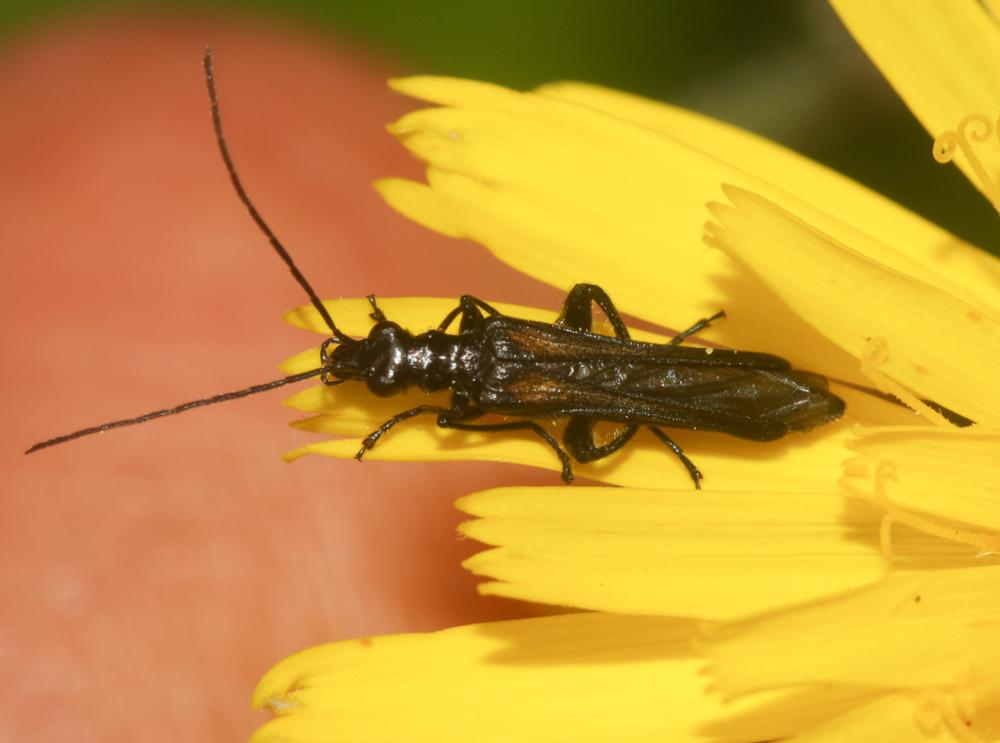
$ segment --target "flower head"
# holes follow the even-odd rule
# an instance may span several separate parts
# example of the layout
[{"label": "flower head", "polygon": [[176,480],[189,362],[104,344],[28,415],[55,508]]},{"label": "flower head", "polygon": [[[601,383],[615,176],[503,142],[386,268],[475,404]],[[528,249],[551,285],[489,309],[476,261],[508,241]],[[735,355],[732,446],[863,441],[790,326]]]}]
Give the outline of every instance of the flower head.
[{"label": "flower head", "polygon": [[[434,230],[480,242],[509,264],[557,286],[598,280],[626,314],[679,328],[724,306],[731,319],[705,333],[715,343],[784,355],[797,366],[895,395],[916,413],[848,387],[846,420],[770,446],[699,433],[681,438],[706,475],[704,494],[692,495],[680,469],[650,437],[579,473],[616,487],[503,488],[469,495],[457,505],[473,517],[460,531],[491,547],[468,561],[484,592],[594,612],[328,645],[304,652],[277,665],[262,681],[254,700],[279,714],[254,740],[712,740],[745,741],[794,737],[813,740],[1000,740],[1000,563],[1000,386],[1000,262],[883,197],[769,142],[686,111],[589,86],[560,83],[527,94],[457,79],[413,78],[393,83],[408,94],[438,105],[403,117],[391,130],[428,165],[427,184],[390,180],[378,185],[389,204]],[[836,3],[839,12],[934,136],[995,101],[996,84],[980,79],[1000,69],[1000,33],[977,3],[960,1],[921,15],[899,0],[868,4]],[[447,432],[413,425],[380,444],[379,455],[398,458],[493,458],[555,468],[551,454],[536,441]],[[316,414],[301,426],[328,434],[362,436],[407,404],[369,397],[347,385],[304,391],[290,404]],[[455,302],[403,299],[381,305],[416,328],[435,326]],[[330,307],[347,332],[364,334],[365,304],[345,300]],[[356,439],[309,444],[300,451],[353,456]],[[927,399],[977,422],[973,428],[955,428]],[[505,314],[551,321],[554,313],[499,305]],[[987,154],[974,165],[958,161],[972,176],[997,170]],[[321,329],[308,308],[291,316],[297,324]],[[313,361],[295,358],[285,371]]]}]

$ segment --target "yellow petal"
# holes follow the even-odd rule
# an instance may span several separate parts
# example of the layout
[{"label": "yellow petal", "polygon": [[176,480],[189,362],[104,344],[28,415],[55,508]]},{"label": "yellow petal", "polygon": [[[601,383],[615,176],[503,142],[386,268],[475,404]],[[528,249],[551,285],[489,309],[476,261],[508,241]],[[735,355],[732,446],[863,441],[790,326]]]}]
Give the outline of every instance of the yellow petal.
[{"label": "yellow petal", "polygon": [[[865,585],[881,577],[887,567],[879,552],[879,511],[850,504],[837,494],[744,492],[692,493],[621,489],[617,488],[501,488],[470,495],[456,503],[461,510],[479,517],[460,526],[461,533],[498,548],[471,557],[465,564],[472,572],[498,581],[480,585],[481,592],[537,602],[622,613],[691,616],[714,619],[732,618]],[[908,545],[896,545],[919,565],[921,561],[964,560],[969,553],[944,542],[912,534]]]},{"label": "yellow petal", "polygon": [[[542,87],[538,92],[545,96],[589,106],[648,129],[698,146],[724,160],[739,164],[748,171],[763,174],[781,174],[779,184],[793,193],[805,195],[821,204],[834,205],[837,216],[873,237],[877,243],[904,248],[906,256],[921,263],[996,309],[1000,307],[1000,261],[989,253],[978,249],[883,196],[828,168],[766,139],[703,115],[663,103],[597,86],[575,83],[558,83]],[[900,254],[894,250],[869,256],[905,271],[907,266],[893,264]],[[870,11],[876,4],[852,2],[848,5],[856,12]]]},{"label": "yellow petal", "polygon": [[995,425],[1000,423],[1000,391],[996,384],[996,371],[1000,366],[1000,319],[977,306],[971,305],[955,295],[876,262],[767,199],[735,187],[725,189],[735,208],[712,204],[711,210],[722,227],[712,226],[710,240],[744,262],[796,312],[852,356],[863,359],[873,336],[888,342],[888,359],[878,368],[899,383],[978,422]]},{"label": "yellow petal", "polygon": [[[673,435],[704,474],[703,489],[717,491],[754,489],[797,492],[834,487],[846,452],[844,446],[850,434],[846,425],[834,424],[822,430],[776,442],[748,442],[720,434],[681,431]],[[426,420],[397,427],[365,455],[366,460],[407,461],[486,461],[507,462],[560,471],[560,462],[550,448],[535,435],[527,432],[479,433],[437,429],[431,415]],[[666,488],[687,492],[693,487],[689,476],[677,457],[645,430],[618,453],[592,464],[573,464],[576,476],[629,487]],[[360,439],[405,406],[397,397],[375,403],[363,390],[353,390],[350,399],[357,401],[344,406],[344,416],[321,416],[295,424],[307,431],[348,436],[352,438],[308,443],[288,456],[291,460],[310,453],[339,458],[353,458],[360,445]],[[336,399],[346,399],[338,389]],[[318,394],[325,397],[330,391],[322,390]]]},{"label": "yellow petal", "polygon": [[278,717],[257,730],[251,743],[351,741],[355,743],[395,743],[400,740],[445,743],[452,741],[567,743],[604,743],[611,740],[722,743],[785,739],[872,700],[870,689],[838,688],[764,694],[724,705],[703,691],[702,660],[691,651],[692,624],[685,620],[593,614],[579,614],[463,627],[433,633],[367,638],[314,647],[284,660],[266,674],[254,694],[254,706],[270,708]]},{"label": "yellow petal", "polygon": [[[1000,432],[977,429],[950,430],[904,427],[857,428],[856,437],[847,443],[859,456],[846,462],[844,484],[852,491],[873,502],[885,501],[887,505],[931,515],[994,532],[1000,532]],[[892,469],[880,474],[886,464]]]},{"label": "yellow petal", "polygon": [[[763,297],[759,285],[741,280],[726,257],[699,245],[701,199],[718,193],[718,180],[733,169],[715,164],[710,157],[654,134],[577,106],[459,81],[431,81],[464,89],[473,100],[488,90],[498,101],[490,110],[437,109],[410,114],[393,127],[409,147],[433,162],[428,175],[432,188],[402,181],[385,181],[378,187],[388,201],[412,218],[448,233],[468,236],[490,248],[505,261],[559,287],[598,279],[622,310],[678,329],[724,306],[731,318],[715,331],[718,337],[738,339],[744,347],[762,350],[794,350],[800,359],[836,356],[819,337],[802,338],[808,332]],[[433,200],[440,206],[428,212],[413,207]],[[447,225],[436,224],[434,214],[447,214]],[[412,94],[421,80],[405,82]],[[624,252],[630,260],[607,260]],[[465,226],[456,233],[457,219]]]},{"label": "yellow petal", "polygon": [[[492,86],[445,79],[415,78],[395,83],[403,92],[456,106],[417,111],[392,127],[410,149],[429,161],[428,186],[399,181],[382,182],[380,189],[389,202],[414,219],[449,234],[471,237],[516,267],[556,286],[598,279],[625,312],[675,327],[724,307],[730,319],[708,332],[730,345],[775,352],[800,365],[822,360],[824,374],[846,378],[857,373],[854,364],[820,336],[806,329],[752,279],[720,255],[696,245],[701,231],[700,203],[717,197],[720,182],[740,183],[799,213],[832,235],[909,274],[948,288],[959,296],[974,295],[924,263],[907,257],[901,246],[890,243],[892,219],[876,231],[872,218],[860,228],[830,213],[826,193],[800,194],[786,187],[779,163],[762,178],[760,172],[729,163],[713,152],[580,105],[537,94],[519,94]],[[922,241],[940,251],[948,242],[939,231]],[[437,224],[435,215],[447,215],[446,224]],[[607,260],[624,252],[629,260]]]},{"label": "yellow petal", "polygon": [[844,596],[782,611],[753,620],[735,622],[707,646],[707,653],[712,660],[711,671],[721,692],[730,695],[799,684],[838,683],[897,688],[944,687],[957,690],[965,686],[975,689],[1000,664],[1000,564],[981,567],[897,575]]},{"label": "yellow petal", "polygon": [[[790,692],[760,694],[739,700],[729,716],[709,723],[703,729],[713,743],[746,743],[750,741],[772,741],[801,740],[796,734],[807,735],[829,721],[885,697],[885,692],[857,687],[834,686],[800,688]],[[842,740],[897,740],[893,738],[853,738],[849,736]],[[753,701],[753,707],[742,707],[741,703]]]},{"label": "yellow petal", "polygon": [[956,737],[953,733],[960,732],[967,736],[970,732],[974,734],[988,731],[974,730],[961,721],[961,730],[948,726],[946,709],[930,709],[919,700],[902,694],[890,694],[852,709],[843,714],[833,716],[813,728],[788,739],[788,743],[842,743],[846,741],[891,741],[895,743],[952,743],[956,740],[986,740],[987,738]]},{"label": "yellow petal", "polygon": [[[934,139],[957,126],[968,114],[981,113],[992,124],[1000,114],[997,92],[1000,88],[1000,33],[994,20],[977,0],[922,0],[916,5],[910,0],[875,0],[868,2],[853,0],[832,0],[832,4],[851,33]],[[1000,169],[1000,151],[992,141],[978,146],[975,151],[986,171],[994,180]],[[967,160],[958,157],[957,163],[976,186],[986,193],[986,187],[973,173]]]},{"label": "yellow petal", "polygon": [[280,716],[263,726],[251,739],[252,743],[343,741],[366,743],[499,741],[598,743],[623,739],[634,741],[694,741],[707,739],[696,732],[702,723],[734,710],[703,693],[704,680],[698,676],[699,660],[690,653],[690,623],[679,620],[583,614],[461,627],[434,633],[369,638],[325,645],[306,650],[279,663],[263,677],[254,695],[254,706],[269,707]]}]

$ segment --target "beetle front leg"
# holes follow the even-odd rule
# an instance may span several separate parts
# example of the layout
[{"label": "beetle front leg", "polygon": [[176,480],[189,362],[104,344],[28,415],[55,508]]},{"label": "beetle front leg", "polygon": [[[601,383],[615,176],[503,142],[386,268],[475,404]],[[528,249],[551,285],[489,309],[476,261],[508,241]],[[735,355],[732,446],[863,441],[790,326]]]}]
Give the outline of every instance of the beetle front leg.
[{"label": "beetle front leg", "polygon": [[481,310],[492,316],[501,315],[499,311],[484,301],[471,295],[463,295],[459,301],[459,305],[449,312],[438,326],[438,330],[445,332],[457,316],[461,315],[459,332],[463,333],[473,329],[484,319]]},{"label": "beetle front leg", "polygon": [[355,455],[356,460],[361,461],[366,452],[371,449],[384,434],[399,423],[419,415],[429,413],[447,417],[454,420],[471,419],[481,416],[483,412],[477,408],[472,407],[466,394],[457,391],[453,394],[450,408],[434,405],[421,405],[402,412],[394,416],[381,425],[364,439],[361,447]]},{"label": "beetle front leg", "polygon": [[421,414],[434,413],[440,415],[455,412],[440,406],[423,405],[404,411],[392,417],[369,434],[362,442],[362,446],[355,455],[356,460],[361,461],[366,452],[372,448],[382,436],[397,424]]},{"label": "beetle front leg", "polygon": [[372,308],[372,312],[369,314],[370,318],[376,322],[383,322],[387,321],[387,317],[378,305],[374,294],[370,294],[366,297]]}]

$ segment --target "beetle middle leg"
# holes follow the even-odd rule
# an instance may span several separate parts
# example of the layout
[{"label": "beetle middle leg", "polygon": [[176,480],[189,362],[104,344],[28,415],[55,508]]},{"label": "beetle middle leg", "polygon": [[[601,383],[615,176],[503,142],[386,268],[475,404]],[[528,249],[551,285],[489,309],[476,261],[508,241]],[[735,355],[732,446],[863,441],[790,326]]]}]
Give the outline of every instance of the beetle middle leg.
[{"label": "beetle middle leg", "polygon": [[677,456],[688,471],[696,489],[701,490],[700,481],[703,477],[702,473],[686,455],[681,448],[664,432],[659,428],[655,426],[647,426],[649,430]]},{"label": "beetle middle leg", "polygon": [[710,317],[701,319],[687,329],[677,335],[666,344],[670,346],[678,345],[693,334],[697,333],[711,325],[715,321],[726,317],[725,312],[721,310]]},{"label": "beetle middle leg", "polygon": [[531,430],[550,446],[559,458],[562,464],[561,478],[568,484],[574,480],[570,458],[552,435],[536,422],[525,420],[510,421],[492,424],[481,424],[460,422],[449,418],[446,413],[438,417],[437,423],[440,427],[468,431],[485,431],[492,432],[516,430]]}]

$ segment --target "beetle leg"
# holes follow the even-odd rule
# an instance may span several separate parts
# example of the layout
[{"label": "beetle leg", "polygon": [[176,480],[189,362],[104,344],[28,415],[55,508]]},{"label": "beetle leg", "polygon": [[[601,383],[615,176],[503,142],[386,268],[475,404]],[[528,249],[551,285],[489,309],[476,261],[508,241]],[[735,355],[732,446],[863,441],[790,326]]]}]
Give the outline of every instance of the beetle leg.
[{"label": "beetle leg", "polygon": [[703,477],[702,473],[684,453],[682,449],[665,433],[659,428],[655,426],[648,426],[649,430],[667,446],[680,460],[687,470],[697,490],[701,489],[700,481]]},{"label": "beetle leg", "polygon": [[716,320],[721,319],[726,317],[725,311],[720,311],[708,318],[703,318],[687,329],[676,336],[667,343],[668,346],[678,345],[690,336],[704,329],[710,325]]},{"label": "beetle leg", "polygon": [[421,414],[432,413],[455,420],[465,420],[477,418],[484,414],[483,410],[471,406],[468,395],[457,390],[453,393],[450,408],[433,405],[422,405],[402,412],[394,416],[380,426],[363,440],[361,448],[354,457],[360,461],[366,452],[373,447],[380,437],[398,423]]},{"label": "beetle leg", "polygon": [[368,294],[367,298],[373,310],[370,314],[371,319],[377,322],[385,322],[387,319],[384,313],[378,305],[374,294]]},{"label": "beetle leg", "polygon": [[483,318],[480,309],[492,316],[501,314],[498,310],[479,298],[469,295],[464,295],[460,298],[459,305],[450,311],[438,326],[438,330],[444,332],[459,315],[463,316],[460,323],[460,333],[473,329]]},{"label": "beetle leg", "polygon": [[626,339],[631,337],[617,309],[605,291],[597,285],[581,283],[573,286],[567,295],[561,312],[555,323],[580,330],[592,331],[593,320],[592,315],[592,303],[596,303],[604,312],[612,326],[617,338]]},{"label": "beetle leg", "polygon": [[418,415],[430,413],[440,415],[447,415],[467,417],[468,411],[461,409],[451,408],[451,409],[433,405],[422,405],[399,413],[381,425],[364,439],[361,447],[355,455],[356,459],[360,461],[366,452],[375,446],[376,442],[395,425]]},{"label": "beetle leg", "polygon": [[488,431],[493,432],[515,430],[531,430],[546,442],[553,450],[559,458],[562,464],[562,480],[568,484],[574,480],[570,458],[552,435],[538,424],[532,421],[521,420],[492,424],[478,424],[462,423],[450,418],[445,413],[439,416],[437,423],[441,427],[469,431]]},{"label": "beetle leg", "polygon": [[596,419],[579,416],[575,416],[570,418],[564,434],[564,441],[570,452],[576,460],[582,463],[594,461],[608,456],[624,446],[634,435],[639,427],[635,425],[626,425],[609,441],[601,445],[597,445],[594,440],[594,426]]}]

